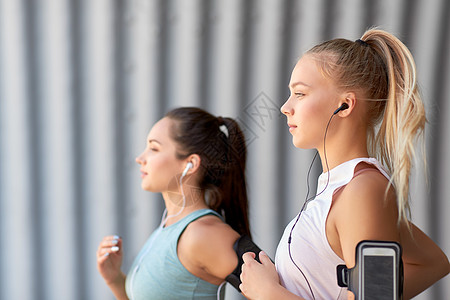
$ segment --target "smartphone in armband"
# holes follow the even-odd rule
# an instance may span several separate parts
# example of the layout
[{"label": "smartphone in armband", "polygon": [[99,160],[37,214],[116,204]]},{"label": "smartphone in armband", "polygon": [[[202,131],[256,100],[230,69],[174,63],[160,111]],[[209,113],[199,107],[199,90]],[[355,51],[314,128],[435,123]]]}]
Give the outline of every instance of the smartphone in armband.
[{"label": "smartphone in armband", "polygon": [[238,258],[238,264],[234,271],[224,279],[240,292],[241,292],[239,286],[241,283],[240,276],[243,263],[242,255],[247,252],[251,252],[255,253],[255,259],[260,262],[259,258],[259,254],[261,250],[251,239],[248,235],[243,235],[237,240],[233,246]]},{"label": "smartphone in armband", "polygon": [[403,284],[403,266],[401,256],[401,247],[397,242],[379,241],[369,241],[365,240],[358,243],[356,250],[356,261],[355,266],[351,269],[347,269],[345,265],[341,265],[337,267],[338,286],[346,287],[355,294],[355,300],[398,300],[402,298]]}]

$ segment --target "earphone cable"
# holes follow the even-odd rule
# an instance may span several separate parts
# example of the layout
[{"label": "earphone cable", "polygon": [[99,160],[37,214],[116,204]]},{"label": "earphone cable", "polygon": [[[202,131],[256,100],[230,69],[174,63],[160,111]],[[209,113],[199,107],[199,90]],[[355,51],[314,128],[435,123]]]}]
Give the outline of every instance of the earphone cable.
[{"label": "earphone cable", "polygon": [[175,214],[171,215],[167,215],[163,221],[162,224],[162,226],[164,226],[168,219],[175,217],[181,214],[183,211],[185,207],[186,203],[186,199],[183,187],[183,185],[182,181],[185,175],[181,175],[179,182],[181,192],[182,196],[182,206],[180,210]]},{"label": "earphone cable", "polygon": [[[182,195],[183,202],[182,207],[180,211],[173,215],[167,215],[167,208],[164,210],[162,218],[159,227],[163,227],[166,223],[168,219],[172,218],[181,214],[185,207],[186,201],[184,192],[182,184],[182,180],[184,176],[183,174],[180,178],[180,187]],[[143,254],[142,254],[131,275],[130,280],[130,294],[131,292],[130,299],[132,300],[134,299],[133,286],[135,276],[143,260],[151,249],[153,247],[151,247],[153,243],[152,241]]]},{"label": "earphone cable", "polygon": [[288,239],[288,253],[291,261],[300,272],[304,278],[307,284],[313,299],[316,300],[311,286],[306,276],[294,260],[291,253],[291,247],[292,235],[293,231],[299,220],[302,213],[306,208],[306,205],[312,200],[323,193],[327,189],[329,182],[330,178],[330,174],[328,162],[326,152],[326,138],[329,126],[335,114],[332,114],[328,122],[326,127],[323,141],[324,157],[327,170],[327,181],[325,186],[322,191],[316,194],[310,198],[308,198],[310,189],[309,186],[309,179],[311,170],[314,162],[318,154],[318,151],[316,152],[308,170],[307,175],[307,191],[306,195],[305,200],[299,213],[290,231]]}]

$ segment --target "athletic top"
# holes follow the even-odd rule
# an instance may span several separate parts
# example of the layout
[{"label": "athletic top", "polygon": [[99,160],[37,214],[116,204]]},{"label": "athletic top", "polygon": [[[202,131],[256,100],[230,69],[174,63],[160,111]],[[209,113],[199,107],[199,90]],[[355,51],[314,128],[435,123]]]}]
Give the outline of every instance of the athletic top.
[{"label": "athletic top", "polygon": [[301,213],[300,218],[293,231],[290,248],[292,259],[299,268],[295,266],[290,257],[288,247],[288,239],[297,217],[292,220],[287,226],[277,248],[275,262],[281,284],[291,292],[306,299],[347,299],[347,288],[342,288],[337,285],[336,266],[345,263],[332,249],[327,240],[325,227],[326,221],[332,202],[333,194],[340,188],[346,185],[355,175],[355,168],[359,163],[364,162],[374,165],[385,177],[389,179],[388,175],[377,160],[373,158],[357,158],[352,160],[345,162],[326,173],[322,173],[318,178],[317,193],[314,199],[307,204],[305,209]]},{"label": "athletic top", "polygon": [[136,258],[126,278],[126,293],[130,300],[146,300],[150,299],[154,300],[183,299],[200,299],[207,300],[216,299],[217,295],[218,286],[210,283],[199,278],[190,273],[182,264],[179,259],[177,253],[177,247],[179,239],[181,235],[189,224],[197,219],[206,215],[214,215],[219,216],[216,212],[210,209],[202,209],[193,212],[182,219],[171,225],[166,227],[161,226],[153,232]]}]

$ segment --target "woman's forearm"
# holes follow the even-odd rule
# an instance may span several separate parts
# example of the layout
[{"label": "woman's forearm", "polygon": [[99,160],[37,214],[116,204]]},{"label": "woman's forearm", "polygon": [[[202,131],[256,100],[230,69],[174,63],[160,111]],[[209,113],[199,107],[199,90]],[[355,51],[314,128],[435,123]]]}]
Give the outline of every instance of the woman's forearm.
[{"label": "woman's forearm", "polygon": [[117,300],[128,300],[128,299],[125,288],[125,284],[126,276],[125,274],[121,272],[119,276],[113,281],[109,282],[107,282],[108,287],[110,288]]},{"label": "woman's forearm", "polygon": [[448,274],[448,265],[443,264],[434,266],[427,266],[404,264],[404,284],[403,293],[404,299],[409,299],[414,297],[421,293],[447,274]]},{"label": "woman's forearm", "polygon": [[450,265],[447,257],[445,254],[429,237],[413,224],[411,224],[412,236],[409,231],[403,230],[402,235],[403,256],[404,270],[404,298],[407,299],[411,298],[419,294],[423,291],[448,274],[450,269]]}]

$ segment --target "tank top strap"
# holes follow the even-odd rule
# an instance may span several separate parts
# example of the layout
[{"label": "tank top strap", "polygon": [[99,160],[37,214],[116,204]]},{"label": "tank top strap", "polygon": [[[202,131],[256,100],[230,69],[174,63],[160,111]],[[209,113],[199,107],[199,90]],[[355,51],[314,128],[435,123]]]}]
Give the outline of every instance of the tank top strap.
[{"label": "tank top strap", "polygon": [[211,209],[201,209],[193,212],[186,216],[182,219],[175,223],[165,228],[166,229],[170,230],[172,228],[180,234],[185,230],[188,225],[198,219],[207,215],[213,215],[218,217],[221,219],[223,218],[215,211]]},{"label": "tank top strap", "polygon": [[366,168],[365,168],[355,171],[353,177],[354,178],[363,173],[371,171],[376,171],[374,172],[380,173],[384,175],[378,168],[374,167],[370,168],[372,167],[368,167]]},{"label": "tank top strap", "polygon": [[[334,202],[334,195],[336,194],[344,188],[347,184],[350,181],[354,178],[366,172],[373,171],[377,172],[381,174],[389,180],[390,180],[390,176],[380,163],[374,158],[359,158],[353,160],[349,162],[350,167],[353,171],[353,173],[350,173],[351,175],[346,183],[341,185],[334,189],[333,194],[332,202]],[[365,163],[371,166],[365,167],[356,171],[355,172],[356,167],[361,163]]]}]

